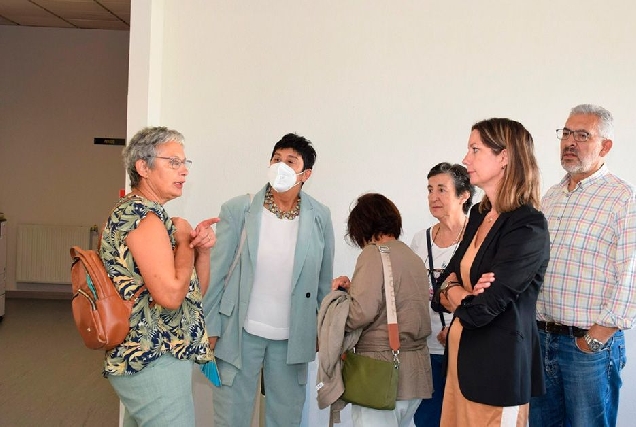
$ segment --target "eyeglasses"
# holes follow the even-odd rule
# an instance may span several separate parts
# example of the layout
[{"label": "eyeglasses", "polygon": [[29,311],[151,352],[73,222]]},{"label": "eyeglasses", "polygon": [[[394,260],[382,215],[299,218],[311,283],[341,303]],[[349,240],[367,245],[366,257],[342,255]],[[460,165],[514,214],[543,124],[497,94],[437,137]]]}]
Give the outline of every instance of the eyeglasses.
[{"label": "eyeglasses", "polygon": [[557,129],[556,132],[557,138],[561,140],[567,140],[572,134],[574,141],[579,142],[585,142],[589,140],[592,136],[592,134],[586,131],[582,130],[571,130],[567,128]]},{"label": "eyeglasses", "polygon": [[171,168],[177,170],[175,169],[179,169],[182,165],[185,165],[186,169],[190,169],[191,165],[192,165],[192,161],[187,159],[182,160],[177,157],[172,157],[152,156],[148,156],[148,158],[154,157],[155,158],[161,159],[168,160]]}]

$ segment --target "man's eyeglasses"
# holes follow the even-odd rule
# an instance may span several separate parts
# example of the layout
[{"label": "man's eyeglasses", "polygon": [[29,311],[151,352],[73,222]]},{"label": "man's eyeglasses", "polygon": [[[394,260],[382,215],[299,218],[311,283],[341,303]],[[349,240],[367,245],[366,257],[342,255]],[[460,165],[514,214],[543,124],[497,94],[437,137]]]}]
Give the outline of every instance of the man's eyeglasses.
[{"label": "man's eyeglasses", "polygon": [[585,142],[589,140],[592,136],[589,132],[582,130],[572,130],[565,128],[561,129],[557,129],[556,132],[557,138],[561,140],[567,140],[572,134],[574,141],[579,142]]},{"label": "man's eyeglasses", "polygon": [[168,160],[169,164],[172,169],[179,169],[183,164],[189,170],[192,164],[192,161],[187,159],[182,160],[177,157],[171,157],[153,156],[149,156],[149,158],[152,157],[160,159]]}]

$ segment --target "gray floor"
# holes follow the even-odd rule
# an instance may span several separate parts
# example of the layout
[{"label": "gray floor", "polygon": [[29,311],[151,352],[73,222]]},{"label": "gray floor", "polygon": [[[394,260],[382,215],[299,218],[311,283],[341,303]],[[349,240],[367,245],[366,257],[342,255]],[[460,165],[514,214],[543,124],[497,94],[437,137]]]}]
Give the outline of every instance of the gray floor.
[{"label": "gray floor", "polygon": [[108,381],[101,374],[103,352],[90,350],[85,347],[74,325],[69,300],[51,300],[7,299],[5,317],[0,324],[0,427],[35,426],[117,426],[119,405],[118,400]]}]

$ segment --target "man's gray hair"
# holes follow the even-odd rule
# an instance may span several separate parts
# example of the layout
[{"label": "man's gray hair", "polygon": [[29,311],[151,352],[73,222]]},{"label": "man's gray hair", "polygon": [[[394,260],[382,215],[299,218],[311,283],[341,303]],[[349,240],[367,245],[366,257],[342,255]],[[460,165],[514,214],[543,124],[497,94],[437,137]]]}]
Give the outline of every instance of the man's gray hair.
[{"label": "man's gray hair", "polygon": [[603,107],[592,104],[581,104],[571,109],[570,116],[581,114],[590,114],[598,117],[598,132],[602,138],[613,140],[614,136],[614,121],[611,113]]}]

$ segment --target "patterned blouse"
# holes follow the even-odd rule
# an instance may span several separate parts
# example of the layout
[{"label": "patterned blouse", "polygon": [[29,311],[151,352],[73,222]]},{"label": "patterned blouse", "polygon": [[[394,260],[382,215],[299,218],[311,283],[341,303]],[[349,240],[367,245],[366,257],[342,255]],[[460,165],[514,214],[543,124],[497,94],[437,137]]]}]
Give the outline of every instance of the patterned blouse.
[{"label": "patterned blouse", "polygon": [[[131,375],[142,370],[146,366],[166,353],[172,354],[175,358],[191,360],[201,364],[213,359],[213,353],[209,346],[202,310],[202,296],[197,275],[193,268],[188,292],[180,307],[174,310],[164,308],[157,304],[152,304],[152,297],[147,289],[142,292],[133,307],[130,319],[130,330],[123,343],[106,353],[103,375]],[[99,253],[113,282],[124,299],[130,299],[144,283],[143,279],[130,251],[125,242],[127,235],[137,228],[142,219],[151,211],[164,223],[174,250],[176,243],[174,236],[175,228],[170,217],[160,204],[138,196],[128,196],[121,200],[109,217],[103,234]]]}]

